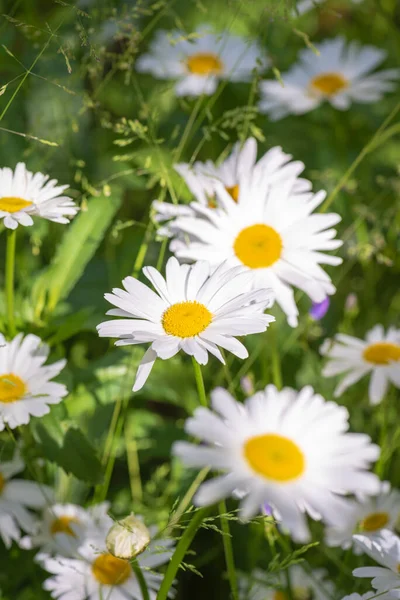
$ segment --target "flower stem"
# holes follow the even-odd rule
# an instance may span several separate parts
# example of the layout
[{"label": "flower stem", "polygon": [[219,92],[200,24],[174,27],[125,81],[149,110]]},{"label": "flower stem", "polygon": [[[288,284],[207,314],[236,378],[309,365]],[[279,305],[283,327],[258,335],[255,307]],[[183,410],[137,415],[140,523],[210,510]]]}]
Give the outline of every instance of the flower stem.
[{"label": "flower stem", "polygon": [[282,387],[282,381],[281,364],[278,346],[278,342],[277,338],[276,331],[271,329],[271,337],[270,335],[271,343],[271,351],[272,373],[272,379],[274,384],[279,391]]},{"label": "flower stem", "polygon": [[239,600],[237,577],[235,567],[232,543],[229,524],[226,514],[227,510],[225,501],[224,500],[219,503],[219,507],[221,526],[223,533],[222,537],[223,541],[225,559],[228,577],[233,600]]},{"label": "flower stem", "polygon": [[150,597],[146,581],[141,568],[137,560],[133,560],[131,564],[133,570],[137,579],[141,591],[142,599],[145,600],[150,600]]},{"label": "flower stem", "polygon": [[16,230],[8,230],[7,234],[6,260],[5,271],[6,302],[7,308],[7,317],[10,337],[14,337],[16,333],[14,313],[14,284],[15,262],[16,236]]},{"label": "flower stem", "polygon": [[167,600],[168,594],[170,590],[177,572],[196,533],[210,509],[209,506],[196,511],[193,516],[190,522],[179,541],[173,554],[170,561],[163,580],[160,587],[156,600]]},{"label": "flower stem", "polygon": [[200,404],[206,407],[208,406],[203,377],[200,365],[197,362],[193,356],[192,359],[195,377],[199,398]]}]

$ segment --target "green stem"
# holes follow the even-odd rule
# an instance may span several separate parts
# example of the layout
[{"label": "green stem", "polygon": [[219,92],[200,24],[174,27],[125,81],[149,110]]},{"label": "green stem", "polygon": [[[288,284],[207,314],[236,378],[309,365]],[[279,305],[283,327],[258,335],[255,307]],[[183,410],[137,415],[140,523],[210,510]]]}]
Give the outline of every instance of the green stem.
[{"label": "green stem", "polygon": [[172,516],[170,520],[166,529],[165,534],[167,536],[171,534],[173,529],[178,523],[180,519],[190,504],[193,497],[199,487],[206,477],[210,470],[209,467],[205,467],[200,471],[195,479],[192,483],[182,499],[179,504],[175,512]]},{"label": "green stem", "polygon": [[133,570],[137,579],[141,592],[143,600],[150,600],[150,597],[146,581],[141,568],[137,560],[134,560],[131,564]]},{"label": "green stem", "polygon": [[7,235],[6,261],[5,272],[6,301],[7,307],[7,316],[10,336],[14,337],[16,333],[14,313],[14,284],[15,262],[16,236],[16,230],[8,230]]},{"label": "green stem", "polygon": [[225,559],[230,586],[233,600],[239,600],[237,576],[235,567],[232,543],[230,531],[229,522],[226,516],[227,510],[225,501],[224,500],[219,503],[219,508],[221,524],[221,528],[223,533],[222,537],[223,541]]},{"label": "green stem", "polygon": [[270,335],[271,343],[271,350],[272,372],[272,377],[274,385],[280,390],[282,387],[282,381],[281,364],[278,346],[278,342],[276,332],[275,330],[271,330],[271,337]]},{"label": "green stem", "polygon": [[293,592],[291,583],[291,579],[289,569],[291,567],[287,568],[286,567],[284,574],[285,575],[286,587],[287,595],[289,600],[293,600],[294,596],[293,597]]},{"label": "green stem", "polygon": [[180,539],[172,556],[161,585],[156,600],[167,600],[168,594],[175,578],[176,574],[197,531],[200,527],[202,522],[211,508],[206,507],[196,511],[192,519]]},{"label": "green stem", "polygon": [[200,365],[197,362],[193,356],[192,359],[195,377],[199,398],[200,404],[206,407],[208,406],[203,377]]}]

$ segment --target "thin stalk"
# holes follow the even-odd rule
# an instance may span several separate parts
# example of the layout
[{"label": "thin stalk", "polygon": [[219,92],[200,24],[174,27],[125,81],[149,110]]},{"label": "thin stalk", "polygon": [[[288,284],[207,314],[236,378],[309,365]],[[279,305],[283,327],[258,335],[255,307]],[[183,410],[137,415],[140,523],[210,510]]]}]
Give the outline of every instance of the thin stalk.
[{"label": "thin stalk", "polygon": [[7,317],[10,337],[14,337],[16,333],[14,309],[14,286],[15,264],[16,236],[16,230],[8,230],[7,234],[6,260],[5,271],[6,302],[7,308]]},{"label": "thin stalk", "polygon": [[197,362],[193,356],[192,361],[193,365],[195,378],[198,392],[199,400],[201,405],[206,407],[208,406],[203,377],[200,365]]},{"label": "thin stalk", "polygon": [[138,501],[142,501],[143,495],[139,460],[136,440],[132,432],[133,431],[128,431],[127,425],[124,429],[126,451],[127,457],[129,476],[132,500],[135,502]]},{"label": "thin stalk", "polygon": [[223,534],[222,538],[223,542],[224,552],[227,571],[230,586],[233,600],[239,600],[237,576],[235,567],[232,543],[229,524],[226,514],[227,510],[225,501],[223,499],[219,504],[221,527]]},{"label": "thin stalk", "polygon": [[272,377],[274,385],[280,390],[282,387],[282,381],[281,364],[278,346],[278,342],[276,332],[275,330],[271,330],[271,337],[270,335],[271,343],[271,350],[272,372]]},{"label": "thin stalk", "polygon": [[209,472],[209,467],[204,467],[198,474],[183,497],[176,510],[174,514],[173,514],[165,531],[165,535],[167,536],[171,534],[173,529],[177,524],[184,513],[189,506],[194,495],[199,487],[206,477]]},{"label": "thin stalk", "polygon": [[177,572],[196,533],[200,527],[202,522],[210,510],[209,506],[196,511],[194,514],[192,519],[180,539],[172,556],[159,590],[156,600],[167,600],[168,594],[171,588]]},{"label": "thin stalk", "polygon": [[134,560],[131,564],[133,570],[137,579],[141,591],[142,599],[145,600],[150,600],[150,597],[146,581],[141,568],[137,560]]}]

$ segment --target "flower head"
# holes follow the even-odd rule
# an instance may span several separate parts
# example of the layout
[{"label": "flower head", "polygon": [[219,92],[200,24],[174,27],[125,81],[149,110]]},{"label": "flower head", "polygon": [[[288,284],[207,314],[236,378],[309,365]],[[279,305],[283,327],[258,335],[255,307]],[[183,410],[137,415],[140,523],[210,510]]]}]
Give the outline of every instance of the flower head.
[{"label": "flower head", "polygon": [[276,80],[262,81],[260,85],[261,99],[259,106],[262,111],[268,113],[272,120],[277,120],[290,114],[300,115],[313,110],[326,100],[337,110],[347,110],[353,101],[367,103],[378,101],[385,93],[395,88],[394,80],[400,77],[400,69],[394,69],[372,72],[386,57],[386,51],[370,46],[361,46],[355,41],[348,43],[342,36],[315,44],[316,51],[308,48],[300,52],[300,61],[287,72],[282,74],[283,84]]},{"label": "flower head", "polygon": [[125,518],[116,522],[110,529],[107,535],[106,542],[107,548],[112,555],[124,559],[131,559],[142,553],[146,548],[150,542],[150,532],[141,520],[132,514]]},{"label": "flower head", "polygon": [[104,322],[97,327],[101,337],[118,337],[117,345],[151,343],[150,347],[145,354],[137,373],[133,390],[137,391],[143,386],[157,357],[169,359],[181,350],[194,357],[199,364],[207,364],[209,351],[224,363],[219,347],[225,348],[240,358],[246,358],[248,353],[244,345],[234,337],[265,331],[274,318],[263,313],[264,309],[272,304],[270,291],[260,286],[255,291],[249,291],[249,274],[241,267],[228,268],[225,264],[211,274],[208,262],[199,262],[192,266],[182,265],[173,257],[168,260],[165,279],[154,267],[145,267],[142,271],[153,285],[157,293],[132,277],[123,279],[125,290],[114,289],[112,294],[106,294],[105,298],[117,308],[106,313],[123,319]]},{"label": "flower head", "polygon": [[369,396],[371,404],[375,405],[381,402],[386,393],[390,382],[399,388],[400,384],[400,330],[390,326],[386,333],[382,325],[376,325],[366,335],[365,340],[342,334],[337,334],[332,344],[328,339],[320,349],[321,354],[327,357],[328,361],[323,370],[323,375],[328,377],[340,374],[346,374],[335,390],[335,396],[339,396],[349,387],[366,375],[370,373]]},{"label": "flower head", "polygon": [[242,38],[228,33],[216,34],[210,32],[203,26],[189,36],[182,31],[159,31],[150,45],[150,51],[137,59],[136,64],[137,71],[150,73],[159,79],[173,79],[177,81],[175,91],[177,96],[198,96],[202,94],[210,95],[214,93],[220,80],[227,80],[235,82],[250,80],[254,69],[265,69],[268,63],[267,59],[263,57],[257,43]]},{"label": "flower head", "polygon": [[49,176],[39,172],[34,174],[27,169],[25,163],[18,163],[14,171],[7,167],[0,169],[0,217],[3,221],[5,226],[10,229],[16,229],[19,224],[30,227],[33,223],[32,216],[38,216],[51,221],[64,224],[69,223],[70,219],[77,213],[78,208],[72,200],[63,194],[69,185],[59,186],[57,180],[49,180]]},{"label": "flower head", "polygon": [[13,540],[19,542],[21,535],[21,529],[27,532],[33,532],[35,528],[35,517],[29,509],[41,509],[48,503],[52,501],[52,491],[46,486],[22,479],[15,479],[13,476],[24,470],[25,466],[17,451],[11,461],[0,463],[0,536],[3,540],[7,548],[11,546]]},{"label": "flower head", "polygon": [[32,416],[39,417],[49,413],[49,405],[59,403],[67,393],[67,388],[62,384],[50,381],[59,374],[66,364],[66,360],[60,360],[50,365],[45,365],[49,352],[49,347],[41,341],[39,337],[31,334],[24,337],[19,333],[12,341],[7,342],[2,334],[0,334],[0,432],[4,429],[6,424],[12,429],[18,426],[27,424]]},{"label": "flower head", "polygon": [[314,302],[320,302],[336,291],[331,279],[321,267],[321,263],[337,265],[342,262],[341,258],[329,255],[323,251],[337,249],[343,242],[333,239],[337,233],[332,227],[341,220],[338,214],[313,214],[314,209],[321,204],[325,197],[325,192],[314,193],[307,191],[299,192],[297,175],[302,169],[294,171],[294,163],[289,163],[287,177],[275,176],[277,170],[264,168],[241,176],[237,201],[233,199],[222,184],[214,187],[220,211],[195,203],[191,205],[195,212],[192,216],[179,217],[169,226],[175,236],[181,241],[183,235],[188,236],[188,242],[170,248],[182,260],[206,260],[216,266],[228,259],[246,269],[251,277],[251,285],[257,287],[270,287],[274,292],[277,302],[285,312],[290,326],[298,326],[298,311],[294,298],[293,287],[301,288]]},{"label": "flower head", "polygon": [[[349,501],[347,509],[341,514],[341,524],[326,529],[326,542],[328,546],[339,546],[346,549],[353,545],[353,533],[360,533],[366,537],[378,537],[383,528],[393,530],[395,527],[397,518],[400,513],[400,494],[398,490],[391,490],[389,482],[382,482],[380,493],[376,496],[365,496],[353,501]],[[355,546],[356,553],[361,552],[359,546]]]},{"label": "flower head", "polygon": [[342,496],[348,493],[376,493],[379,488],[379,478],[366,470],[379,454],[379,449],[367,435],[348,433],[348,411],[332,402],[327,402],[309,386],[298,392],[288,387],[279,392],[274,385],[270,385],[241,404],[224,389],[218,387],[212,394],[212,410],[200,407],[186,423],[185,430],[207,444],[199,446],[185,442],[176,442],[174,451],[187,465],[198,467],[208,466],[226,473],[203,484],[195,498],[197,505],[209,505],[239,489],[245,495],[240,507],[242,516],[248,518],[260,511],[260,507],[266,502],[273,507],[275,515],[296,541],[304,542],[310,539],[305,514],[332,525],[340,523],[340,516],[349,501]]}]

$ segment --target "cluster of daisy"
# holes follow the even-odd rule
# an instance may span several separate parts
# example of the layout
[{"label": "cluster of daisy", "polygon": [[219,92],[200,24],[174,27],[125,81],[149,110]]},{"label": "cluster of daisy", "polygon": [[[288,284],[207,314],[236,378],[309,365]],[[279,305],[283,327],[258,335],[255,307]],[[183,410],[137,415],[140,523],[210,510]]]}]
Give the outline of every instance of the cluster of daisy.
[{"label": "cluster of daisy", "polygon": [[[260,97],[259,110],[268,114],[271,120],[277,120],[289,114],[299,115],[311,111],[326,101],[339,110],[347,110],[353,101],[367,103],[379,100],[386,91],[394,90],[394,81],[400,77],[400,69],[389,69],[377,72],[373,70],[385,60],[386,52],[371,46],[361,46],[356,42],[348,42],[341,37],[324,41],[300,52],[298,63],[277,79],[263,79],[259,87]],[[271,64],[269,58],[263,54],[257,43],[228,33],[214,34],[204,25],[188,36],[182,31],[159,31],[151,43],[148,53],[139,57],[135,68],[140,72],[147,72],[160,79],[176,79],[175,92],[177,96],[195,96],[214,93],[220,81],[245,82],[250,80],[255,73],[263,73]],[[309,9],[312,2],[305,1],[298,4],[298,12],[302,13]]]}]

